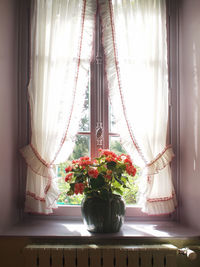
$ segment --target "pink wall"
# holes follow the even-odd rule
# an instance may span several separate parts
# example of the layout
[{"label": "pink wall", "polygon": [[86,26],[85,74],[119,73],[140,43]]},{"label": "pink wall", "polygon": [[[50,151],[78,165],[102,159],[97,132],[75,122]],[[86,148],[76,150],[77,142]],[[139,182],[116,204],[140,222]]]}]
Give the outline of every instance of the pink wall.
[{"label": "pink wall", "polygon": [[17,219],[17,209],[18,201],[17,203],[18,181],[17,156],[17,140],[18,136],[17,125],[18,121],[17,108],[17,34],[16,19],[17,11],[16,0],[0,0],[0,214],[0,231],[2,230],[12,222],[13,224]]},{"label": "pink wall", "polygon": [[[180,209],[181,221],[184,223],[194,227],[200,229],[200,0],[181,0],[179,3],[179,52],[180,86],[180,204],[179,202]],[[18,220],[18,200],[17,196],[18,192],[18,169],[17,165],[19,157],[18,151],[18,143],[17,86],[17,22],[17,0],[0,0],[0,99],[0,196],[0,232],[6,227]]]},{"label": "pink wall", "polygon": [[180,29],[179,38],[179,52],[180,62],[179,66],[180,74],[180,198],[180,213],[182,222],[194,227],[200,229],[200,1],[198,0],[180,0],[179,17],[179,25]]}]

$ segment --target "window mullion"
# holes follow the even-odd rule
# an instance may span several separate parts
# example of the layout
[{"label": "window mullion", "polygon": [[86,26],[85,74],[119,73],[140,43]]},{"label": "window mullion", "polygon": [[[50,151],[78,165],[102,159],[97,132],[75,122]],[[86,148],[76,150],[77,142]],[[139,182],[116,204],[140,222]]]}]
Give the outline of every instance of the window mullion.
[{"label": "window mullion", "polygon": [[102,148],[103,146],[103,108],[102,104],[103,100],[103,84],[102,80],[103,72],[103,57],[101,41],[101,26],[99,12],[97,13],[96,20],[97,18],[96,25],[97,29],[96,30],[96,53],[95,57],[96,65],[96,81],[97,87],[96,85],[97,93],[96,91],[97,103],[97,112],[96,131],[96,146],[98,151],[98,148]]},{"label": "window mullion", "polygon": [[[104,56],[103,59],[103,69],[102,73],[103,73],[102,77],[103,91],[102,89],[103,97],[102,105],[103,119],[103,148],[108,149],[109,147],[109,111],[108,94],[108,87],[104,69],[105,67]],[[102,53],[104,52],[103,49],[103,45],[102,48]]]},{"label": "window mullion", "polygon": [[90,145],[90,150],[91,156],[92,158],[96,157],[96,135],[95,131],[96,123],[96,92],[96,79],[95,81],[96,73],[96,67],[94,57],[91,63],[90,69],[91,75],[91,81],[90,89],[91,93],[90,94],[91,99],[90,114],[91,134]]},{"label": "window mullion", "polygon": [[102,32],[99,12],[97,9],[96,20],[96,26],[94,46],[94,54],[93,59],[91,65],[91,157],[95,157],[98,156],[98,148],[109,148],[108,120],[108,96],[105,78],[104,77],[104,53],[102,43]]}]

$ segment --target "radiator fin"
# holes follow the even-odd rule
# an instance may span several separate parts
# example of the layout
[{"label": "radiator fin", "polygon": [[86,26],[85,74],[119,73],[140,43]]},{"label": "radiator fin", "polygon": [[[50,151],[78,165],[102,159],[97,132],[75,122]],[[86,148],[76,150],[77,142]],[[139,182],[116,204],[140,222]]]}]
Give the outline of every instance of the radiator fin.
[{"label": "radiator fin", "polygon": [[153,256],[153,265],[151,265],[157,267],[161,266],[165,267],[165,253],[159,252],[161,253],[158,253],[154,252],[152,256]]},{"label": "radiator fin", "polygon": [[91,267],[102,267],[103,265],[103,258],[101,253],[101,249],[96,248],[90,249],[89,250],[90,266]]},{"label": "radiator fin", "polygon": [[127,267],[127,250],[121,249],[117,250],[115,250],[115,267]]},{"label": "radiator fin", "polygon": [[177,248],[169,245],[135,246],[100,246],[92,245],[78,246],[56,245],[29,245],[24,249],[25,257],[25,266],[28,267],[176,267],[176,262]]},{"label": "radiator fin", "polygon": [[45,249],[45,247],[42,251],[42,249],[38,250],[39,266],[51,266],[50,264],[52,260],[51,261],[50,249]]},{"label": "radiator fin", "polygon": [[140,261],[139,260],[140,264],[139,266],[145,267],[149,267],[152,266],[152,252],[151,252],[147,250],[142,250],[144,251],[140,251],[139,255]]},{"label": "radiator fin", "polygon": [[114,267],[112,266],[114,266],[115,256],[114,249],[110,248],[103,248],[102,251],[103,267],[106,266]]},{"label": "radiator fin", "polygon": [[166,258],[166,267],[176,267],[176,257],[175,257],[172,255],[167,255]]},{"label": "radiator fin", "polygon": [[77,267],[86,267],[90,266],[88,264],[89,261],[88,260],[88,249],[80,248],[81,249],[77,249]]},{"label": "radiator fin", "polygon": [[65,264],[62,263],[65,263],[65,260],[63,261],[64,258],[63,251],[62,249],[53,249],[55,250],[51,250],[51,265],[49,266],[56,267],[61,267]]},{"label": "radiator fin", "polygon": [[76,267],[76,257],[77,257],[76,253],[76,249],[74,248],[71,248],[67,249],[63,249],[64,261],[65,265],[63,266]]},{"label": "radiator fin", "polygon": [[26,249],[25,252],[25,266],[34,267],[40,266],[39,265],[39,258],[37,254],[37,250],[35,249],[34,249],[28,248],[30,249]]},{"label": "radiator fin", "polygon": [[133,253],[133,250],[129,250],[127,251],[128,259],[128,266],[132,266],[131,265],[134,267],[140,267],[139,253],[136,249]]}]

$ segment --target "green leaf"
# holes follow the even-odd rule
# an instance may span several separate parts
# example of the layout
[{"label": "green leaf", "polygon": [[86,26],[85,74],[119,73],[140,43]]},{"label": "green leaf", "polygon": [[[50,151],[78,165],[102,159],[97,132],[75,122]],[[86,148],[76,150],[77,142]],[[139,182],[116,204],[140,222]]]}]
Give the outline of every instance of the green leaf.
[{"label": "green leaf", "polygon": [[95,189],[99,189],[103,187],[105,185],[105,181],[103,176],[101,174],[96,178],[91,178],[90,181],[91,188],[95,190]]},{"label": "green leaf", "polygon": [[83,174],[78,174],[80,175],[76,175],[75,183],[82,183],[84,181],[84,177]]},{"label": "green leaf", "polygon": [[122,176],[122,178],[127,179],[125,180],[129,181],[129,178],[126,176]]},{"label": "green leaf", "polygon": [[73,191],[74,192],[75,183],[71,183],[70,186],[70,191]]},{"label": "green leaf", "polygon": [[108,162],[107,163],[107,168],[110,170],[114,170],[116,167],[116,162],[112,161]]},{"label": "green leaf", "polygon": [[124,185],[124,182],[121,180],[119,180],[121,179],[115,176],[114,177],[115,179],[119,184]]},{"label": "green leaf", "polygon": [[93,192],[92,191],[90,188],[86,187],[85,189],[84,187],[84,193],[87,195]]},{"label": "green leaf", "polygon": [[117,188],[113,188],[113,192],[114,191],[120,194],[121,196],[123,193],[123,191],[121,189]]},{"label": "green leaf", "polygon": [[69,190],[67,193],[68,196],[72,196],[74,193],[74,191],[73,190]]},{"label": "green leaf", "polygon": [[123,187],[124,188],[129,188],[130,190],[130,187],[129,187],[124,184]]}]

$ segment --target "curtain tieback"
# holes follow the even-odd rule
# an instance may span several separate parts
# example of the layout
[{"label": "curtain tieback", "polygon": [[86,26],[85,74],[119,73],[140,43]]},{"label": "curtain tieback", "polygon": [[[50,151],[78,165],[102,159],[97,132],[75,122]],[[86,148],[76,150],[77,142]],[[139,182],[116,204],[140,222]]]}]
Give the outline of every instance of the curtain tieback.
[{"label": "curtain tieback", "polygon": [[42,176],[49,179],[53,179],[55,177],[55,173],[53,169],[54,165],[48,163],[39,155],[38,151],[34,148],[32,144],[30,144],[20,149],[20,151],[25,160],[27,165],[31,168],[32,171],[38,175]]},{"label": "curtain tieback", "polygon": [[156,174],[168,165],[172,160],[175,155],[174,156],[173,150],[171,145],[169,145],[165,147],[163,151],[156,156],[152,161],[147,164],[146,165],[144,169],[145,174],[149,176],[149,175],[153,175]]},{"label": "curtain tieback", "polygon": [[48,168],[53,168],[53,165],[47,162],[42,158],[38,152],[31,143],[30,146],[32,149],[35,155],[38,159],[38,160],[42,162],[42,164],[43,164]]}]

